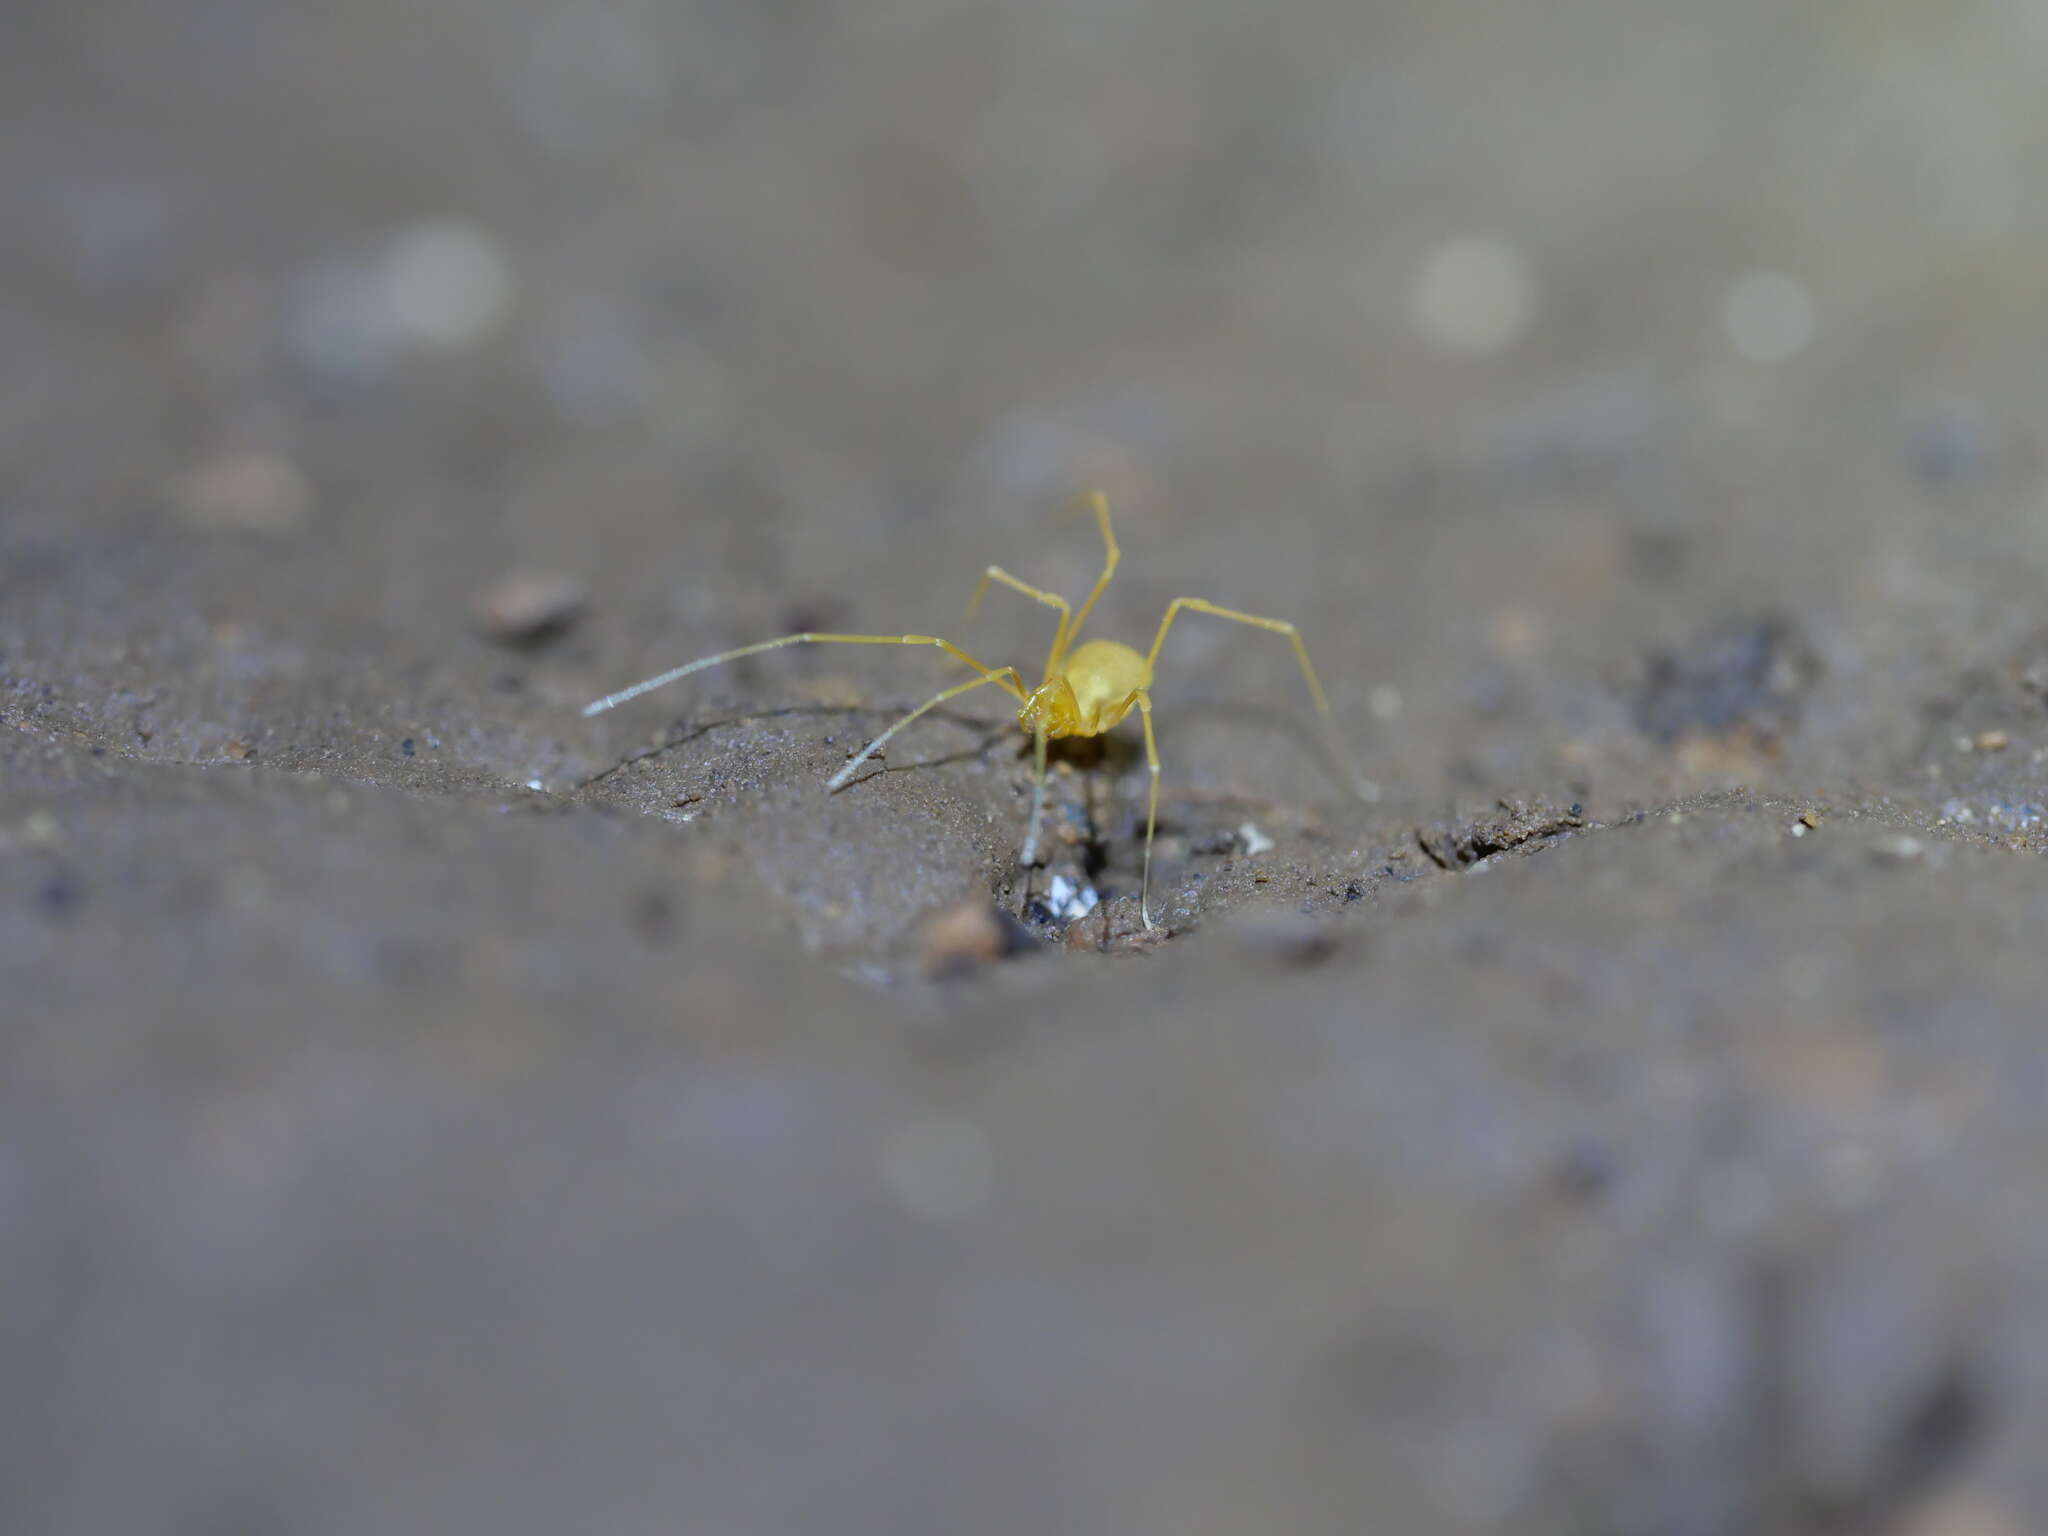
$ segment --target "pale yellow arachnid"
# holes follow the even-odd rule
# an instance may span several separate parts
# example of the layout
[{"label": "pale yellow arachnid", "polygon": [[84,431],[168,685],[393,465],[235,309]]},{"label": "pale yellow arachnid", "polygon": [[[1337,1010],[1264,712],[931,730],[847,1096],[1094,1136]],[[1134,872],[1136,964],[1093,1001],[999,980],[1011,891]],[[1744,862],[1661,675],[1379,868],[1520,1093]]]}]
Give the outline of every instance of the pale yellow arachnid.
[{"label": "pale yellow arachnid", "polygon": [[1155,664],[1170,629],[1183,610],[1205,613],[1287,636],[1319,715],[1328,727],[1329,703],[1294,624],[1237,611],[1195,597],[1179,596],[1170,601],[1147,653],[1108,638],[1079,641],[1080,630],[1116,571],[1120,557],[1106,499],[1099,491],[1088,496],[1105,545],[1105,567],[1078,610],[1058,595],[1029,585],[997,566],[987,567],[967,608],[971,618],[992,581],[1057,610],[1059,617],[1039,685],[1027,692],[1015,667],[989,668],[947,640],[929,635],[869,635],[803,632],[702,657],[587,704],[582,713],[588,718],[694,673],[736,659],[787,646],[812,643],[934,646],[974,670],[976,677],[943,690],[889,726],[828,780],[827,791],[836,793],[903,728],[945,702],[985,685],[997,684],[1019,701],[1018,723],[1034,739],[1034,798],[1019,865],[1035,865],[1043,815],[1048,740],[1069,737],[1094,737],[1112,729],[1135,708],[1140,712],[1150,778],[1140,911],[1147,929],[1156,928],[1149,911],[1149,878],[1157,813],[1160,766],[1153,730],[1151,688]]}]

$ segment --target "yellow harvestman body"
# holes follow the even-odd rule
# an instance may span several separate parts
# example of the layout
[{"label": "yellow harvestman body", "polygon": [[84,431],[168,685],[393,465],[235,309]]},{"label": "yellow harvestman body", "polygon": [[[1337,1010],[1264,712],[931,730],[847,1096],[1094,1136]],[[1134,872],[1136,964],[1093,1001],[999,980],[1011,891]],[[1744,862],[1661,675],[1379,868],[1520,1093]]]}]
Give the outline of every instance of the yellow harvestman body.
[{"label": "yellow harvestman body", "polygon": [[1140,912],[1148,930],[1156,927],[1149,913],[1149,875],[1157,812],[1160,766],[1152,724],[1150,691],[1155,663],[1175,619],[1188,609],[1287,635],[1318,712],[1328,728],[1329,704],[1294,624],[1240,612],[1195,597],[1175,597],[1169,604],[1147,653],[1106,638],[1075,643],[1091,609],[1111,581],[1120,559],[1106,498],[1097,491],[1088,497],[1105,545],[1105,565],[1093,588],[1077,610],[1056,594],[1029,586],[997,565],[986,568],[967,610],[971,618],[992,581],[1057,610],[1060,615],[1038,686],[1027,692],[1015,667],[988,668],[946,639],[925,635],[862,635],[806,632],[781,637],[704,657],[644,680],[585,706],[588,718],[696,672],[742,657],[802,643],[934,646],[974,670],[977,676],[940,692],[889,726],[828,780],[828,792],[837,792],[903,728],[951,699],[993,683],[1019,701],[1017,720],[1035,744],[1034,794],[1028,830],[1018,861],[1026,868],[1035,865],[1043,815],[1048,740],[1071,737],[1095,737],[1115,727],[1135,708],[1140,712],[1150,779]]}]

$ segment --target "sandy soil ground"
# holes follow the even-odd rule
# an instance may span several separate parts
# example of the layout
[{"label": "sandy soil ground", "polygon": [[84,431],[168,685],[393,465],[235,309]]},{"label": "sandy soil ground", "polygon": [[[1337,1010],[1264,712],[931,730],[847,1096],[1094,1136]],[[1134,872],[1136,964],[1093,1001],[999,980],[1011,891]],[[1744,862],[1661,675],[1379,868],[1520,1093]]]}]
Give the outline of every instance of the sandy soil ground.
[{"label": "sandy soil ground", "polygon": [[[2048,757],[2040,5],[1322,4],[424,4],[29,0],[0,51],[0,1475],[8,1531],[918,1533],[2015,1533],[2048,1527],[2048,1050],[2043,1043]],[[1132,729],[1056,765],[1046,865],[1019,870],[1031,761],[999,701],[972,693],[922,723],[843,794],[823,786],[872,733],[961,673],[932,653],[814,646],[750,659],[585,721],[582,702],[693,655],[805,628],[935,633],[1031,673],[1049,615],[1006,592],[960,617],[985,564],[1079,595],[1101,553],[1068,501],[1086,485],[1113,496],[1126,560],[1091,629],[1142,642],[1176,593],[1298,621],[1373,800],[1348,793],[1279,639],[1191,618],[1161,659],[1157,935],[1137,918],[1145,765]]]}]

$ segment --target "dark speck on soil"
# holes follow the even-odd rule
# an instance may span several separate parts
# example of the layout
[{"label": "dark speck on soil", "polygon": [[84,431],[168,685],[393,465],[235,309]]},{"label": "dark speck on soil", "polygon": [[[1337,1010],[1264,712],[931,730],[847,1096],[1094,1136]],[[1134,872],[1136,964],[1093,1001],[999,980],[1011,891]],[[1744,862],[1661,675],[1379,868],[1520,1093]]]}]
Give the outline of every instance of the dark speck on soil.
[{"label": "dark speck on soil", "polygon": [[57,875],[46,880],[38,889],[37,902],[41,911],[51,919],[64,919],[74,914],[82,902],[83,894],[80,885],[69,876]]},{"label": "dark speck on soil", "polygon": [[1805,694],[1814,681],[1818,663],[1794,623],[1779,616],[1713,628],[1681,650],[1656,652],[1651,658],[1635,712],[1642,731],[1667,744],[1687,736],[1718,737],[1741,731],[1764,743],[1777,740],[1796,726]]},{"label": "dark speck on soil", "polygon": [[651,944],[663,944],[674,938],[677,926],[677,910],[675,900],[665,892],[649,892],[640,898],[635,911],[637,926],[643,938]]},{"label": "dark speck on soil", "polygon": [[1575,1199],[1589,1201],[1598,1199],[1610,1189],[1616,1176],[1613,1154],[1603,1143],[1585,1139],[1573,1141],[1556,1165],[1554,1173],[1560,1191]]}]

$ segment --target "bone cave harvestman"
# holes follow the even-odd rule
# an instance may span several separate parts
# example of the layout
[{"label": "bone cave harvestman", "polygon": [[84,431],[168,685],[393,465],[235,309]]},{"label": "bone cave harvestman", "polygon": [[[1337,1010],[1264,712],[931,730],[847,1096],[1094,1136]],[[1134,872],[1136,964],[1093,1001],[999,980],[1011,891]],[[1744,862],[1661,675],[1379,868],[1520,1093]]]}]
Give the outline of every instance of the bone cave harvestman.
[{"label": "bone cave harvestman", "polygon": [[[877,635],[801,632],[705,656],[643,680],[584,706],[583,716],[592,717],[700,671],[747,656],[799,644],[933,646],[973,670],[975,677],[943,690],[893,723],[831,777],[826,790],[836,793],[903,728],[948,701],[986,685],[998,685],[1019,702],[1017,721],[1034,743],[1034,792],[1027,834],[1018,860],[1026,870],[1036,864],[1044,809],[1048,741],[1058,738],[1099,736],[1119,724],[1135,707],[1140,713],[1150,778],[1140,911],[1147,930],[1157,930],[1149,910],[1149,882],[1161,770],[1153,729],[1151,689],[1155,664],[1171,628],[1183,611],[1199,612],[1284,635],[1288,638],[1326,733],[1330,730],[1329,702],[1294,623],[1228,609],[1199,597],[1179,596],[1171,600],[1146,653],[1109,638],[1078,641],[1082,627],[1116,571],[1120,556],[1105,495],[1093,491],[1086,499],[1097,520],[1105,548],[1105,566],[1078,610],[1059,595],[1031,586],[998,566],[987,567],[967,608],[971,620],[992,581],[1056,610],[1059,616],[1038,686],[1027,691],[1015,667],[990,668],[944,638],[927,635]],[[1331,749],[1344,758],[1332,735]]]}]

